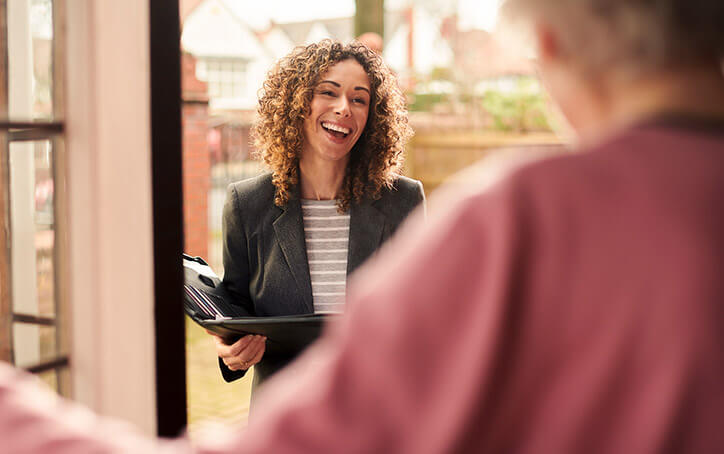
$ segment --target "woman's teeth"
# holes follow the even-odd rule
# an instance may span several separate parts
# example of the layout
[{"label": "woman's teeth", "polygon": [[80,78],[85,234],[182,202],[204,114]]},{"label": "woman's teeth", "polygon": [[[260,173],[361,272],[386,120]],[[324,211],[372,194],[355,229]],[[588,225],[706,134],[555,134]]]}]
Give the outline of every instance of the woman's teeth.
[{"label": "woman's teeth", "polygon": [[352,131],[349,129],[335,124],[324,122],[323,121],[322,125],[325,129],[343,134],[345,136],[347,135]]}]

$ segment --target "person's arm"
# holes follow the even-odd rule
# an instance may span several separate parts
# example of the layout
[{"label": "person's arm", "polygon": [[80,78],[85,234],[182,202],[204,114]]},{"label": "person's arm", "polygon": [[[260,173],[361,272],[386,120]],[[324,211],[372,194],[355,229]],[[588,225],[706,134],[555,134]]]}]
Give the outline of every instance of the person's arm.
[{"label": "person's arm", "polygon": [[[247,237],[243,219],[244,214],[239,202],[239,197],[236,187],[232,183],[227,190],[227,196],[223,210],[222,226],[224,274],[222,283],[234,298],[233,304],[240,304],[248,313],[255,314],[254,308],[249,293],[249,284],[250,274],[248,254]],[[227,382],[231,382],[243,377],[248,369],[259,361],[264,353],[265,343],[251,336],[245,336],[233,344],[226,346],[220,337],[214,335],[214,340],[217,350],[219,367],[223,378]]]},{"label": "person's arm", "polygon": [[[331,325],[322,338],[297,361],[274,377],[263,387],[255,415],[246,431],[198,451],[208,454],[241,453],[355,453],[386,452],[422,454],[466,450],[466,435],[471,433],[470,422],[474,421],[476,433],[492,433],[500,419],[494,404],[499,398],[495,380],[511,361],[505,345],[515,340],[514,332],[504,332],[514,323],[517,311],[508,304],[519,266],[521,224],[501,197],[468,200],[423,227],[408,225],[384,251],[354,276],[350,291],[349,312]],[[0,438],[3,450],[15,453],[184,453],[193,451],[185,439],[162,443],[145,437],[126,426],[110,423],[71,403],[51,402],[51,397],[27,377],[0,363]]]},{"label": "person's arm", "polygon": [[228,382],[230,382],[244,376],[247,370],[258,363],[265,353],[266,337],[257,335],[248,335],[244,336],[232,344],[226,344],[223,338],[210,331],[206,332],[213,337],[223,378]]},{"label": "person's arm", "polygon": [[479,201],[470,199],[424,225],[406,225],[386,248],[352,277],[347,312],[338,323],[331,324],[328,333],[296,362],[276,376],[261,389],[247,438],[237,440],[248,453],[337,452],[361,452],[431,453],[449,451],[457,436],[466,433],[469,414],[481,400],[494,397],[487,384],[492,372],[505,360],[498,349],[503,348],[502,331],[508,316],[505,306],[516,255],[516,222],[498,200],[485,197]]},{"label": "person's arm", "polygon": [[60,398],[46,389],[44,385],[35,377],[19,371],[4,363],[0,363],[0,452],[18,454],[46,454],[163,453],[188,453],[192,451],[188,440],[164,441],[150,438],[140,433],[128,424],[98,417],[85,408]]},{"label": "person's arm", "polygon": [[402,215],[403,220],[416,210],[421,210],[424,219],[426,216],[426,200],[423,186],[421,181],[401,176],[399,176],[395,184],[395,190],[400,192],[401,197],[397,198],[396,210],[400,210]]},{"label": "person's arm", "polygon": [[249,214],[244,212],[236,186],[232,183],[228,188],[222,216],[222,256],[224,271],[222,282],[226,290],[231,294],[234,300],[230,303],[242,306],[247,313],[254,314],[255,310],[249,292],[250,271],[249,266],[247,230],[245,226],[244,216]]},{"label": "person's arm", "polygon": [[416,195],[417,197],[416,206],[421,207],[423,215],[423,219],[427,217],[427,208],[425,195],[422,183],[423,182],[417,181],[416,188]]}]

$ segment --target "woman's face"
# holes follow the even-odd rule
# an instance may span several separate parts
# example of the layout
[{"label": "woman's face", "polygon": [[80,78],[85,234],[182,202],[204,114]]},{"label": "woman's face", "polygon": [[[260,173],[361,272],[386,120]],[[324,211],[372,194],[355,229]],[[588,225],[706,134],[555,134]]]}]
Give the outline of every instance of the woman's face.
[{"label": "woman's face", "polygon": [[349,59],[337,63],[329,68],[321,77],[314,89],[314,94],[310,104],[310,110],[303,123],[303,131],[304,141],[301,159],[337,162],[348,160],[350,151],[363,132],[368,116],[371,93],[369,79],[363,67],[354,59]]}]

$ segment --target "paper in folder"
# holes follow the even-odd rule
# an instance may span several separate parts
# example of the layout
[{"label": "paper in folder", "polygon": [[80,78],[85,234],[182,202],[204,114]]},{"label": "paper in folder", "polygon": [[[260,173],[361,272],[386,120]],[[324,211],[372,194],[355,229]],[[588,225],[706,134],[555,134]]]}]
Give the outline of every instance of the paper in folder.
[{"label": "paper in folder", "polygon": [[247,334],[259,334],[267,337],[266,353],[292,355],[298,353],[319,337],[327,315],[313,314],[265,317],[257,317],[245,311],[243,307],[230,303],[232,298],[219,278],[202,258],[183,254],[183,261],[185,282],[184,287],[184,310],[199,325],[222,336],[228,344]]}]

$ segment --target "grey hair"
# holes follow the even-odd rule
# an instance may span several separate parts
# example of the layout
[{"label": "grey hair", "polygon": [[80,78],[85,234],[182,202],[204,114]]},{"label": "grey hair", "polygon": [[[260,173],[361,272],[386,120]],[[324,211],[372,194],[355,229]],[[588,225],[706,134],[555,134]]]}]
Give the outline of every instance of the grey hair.
[{"label": "grey hair", "polygon": [[502,15],[509,20],[527,20],[533,18],[541,18],[557,30],[564,49],[574,56],[587,69],[597,71],[609,67],[624,67],[635,70],[660,69],[668,67],[719,61],[724,57],[724,0],[503,0]]}]

